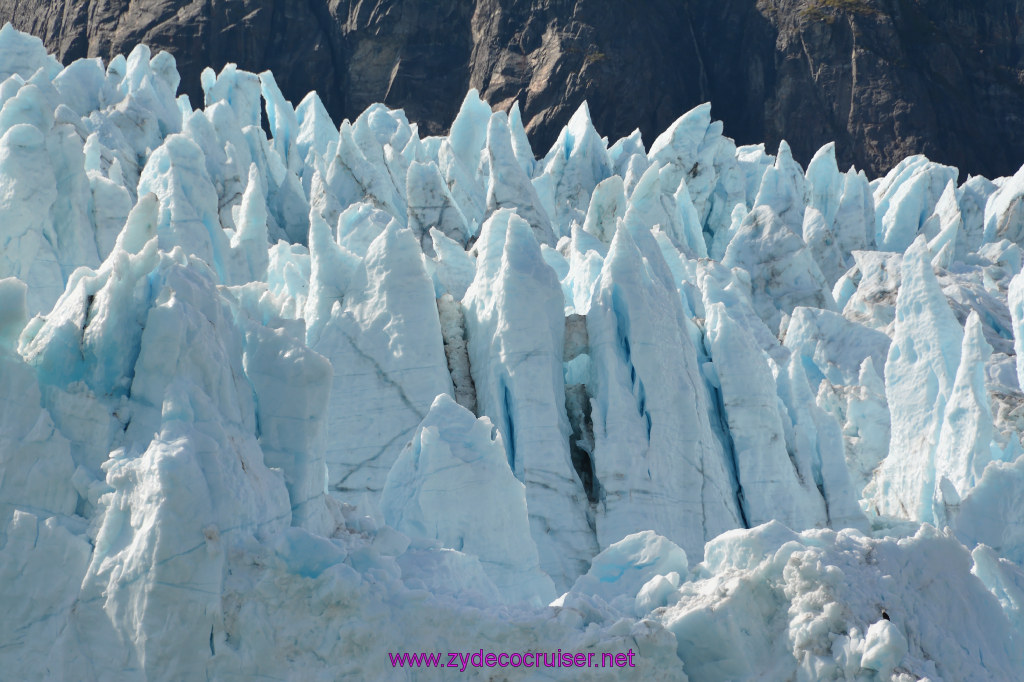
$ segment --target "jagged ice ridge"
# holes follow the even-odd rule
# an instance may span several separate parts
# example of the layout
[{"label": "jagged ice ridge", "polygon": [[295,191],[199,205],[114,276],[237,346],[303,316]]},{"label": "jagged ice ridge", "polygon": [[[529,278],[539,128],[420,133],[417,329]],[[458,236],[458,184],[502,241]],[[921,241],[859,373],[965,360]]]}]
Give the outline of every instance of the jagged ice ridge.
[{"label": "jagged ice ridge", "polygon": [[[0,670],[13,679],[371,679],[393,674],[388,651],[636,651],[634,677],[647,680],[796,679],[1018,679],[1024,672],[1024,284],[1024,175],[957,182],[957,170],[912,156],[879,180],[838,169],[829,144],[803,170],[783,142],[773,157],[760,146],[735,147],[705,104],[685,114],[647,148],[638,133],[611,144],[596,132],[584,104],[543,159],[534,157],[517,108],[497,113],[470,91],[448,137],[421,137],[402,112],[375,105],[337,129],[314,92],[293,108],[269,73],[204,72],[204,108],[179,97],[174,58],[138,46],[130,56],[60,65],[33,36],[0,29],[0,543]],[[550,670],[505,668],[507,677],[549,679]],[[589,679],[618,679],[621,669],[572,671]],[[468,668],[467,679],[488,679],[494,668]]]}]

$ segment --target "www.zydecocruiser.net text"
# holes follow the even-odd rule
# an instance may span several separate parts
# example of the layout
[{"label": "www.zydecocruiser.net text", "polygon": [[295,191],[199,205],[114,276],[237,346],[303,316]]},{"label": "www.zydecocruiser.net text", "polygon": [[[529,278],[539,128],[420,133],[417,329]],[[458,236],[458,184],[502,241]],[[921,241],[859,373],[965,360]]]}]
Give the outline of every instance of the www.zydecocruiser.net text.
[{"label": "www.zydecocruiser.net text", "polygon": [[635,667],[633,650],[623,653],[599,653],[594,652],[580,653],[564,652],[560,649],[553,652],[485,652],[481,649],[475,652],[388,653],[393,668],[451,668],[464,672],[470,667],[478,668],[487,667],[534,667],[557,668],[614,668]]}]

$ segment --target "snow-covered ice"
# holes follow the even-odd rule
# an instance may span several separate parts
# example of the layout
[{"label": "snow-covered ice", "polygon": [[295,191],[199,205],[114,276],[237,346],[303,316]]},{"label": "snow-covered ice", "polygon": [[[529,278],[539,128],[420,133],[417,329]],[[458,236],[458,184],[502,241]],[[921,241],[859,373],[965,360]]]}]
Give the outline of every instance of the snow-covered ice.
[{"label": "snow-covered ice", "polygon": [[736,147],[707,103],[693,108],[647,146],[639,132],[615,142],[601,137],[584,103],[549,150],[532,150],[518,104],[500,112],[468,92],[448,136],[422,137],[403,112],[376,103],[353,121],[333,122],[315,92],[293,107],[271,73],[251,74],[233,65],[202,72],[203,107],[179,96],[174,57],[138,46],[126,57],[59,64],[35,37],[0,28],[0,608],[0,678],[53,680],[439,679],[447,672],[394,667],[388,653],[512,651],[630,654],[634,668],[464,667],[466,679],[819,680],[1024,679],[1024,210],[1024,173],[988,181],[915,155],[872,182],[857,168],[841,171],[829,143],[802,169],[787,144]]}]

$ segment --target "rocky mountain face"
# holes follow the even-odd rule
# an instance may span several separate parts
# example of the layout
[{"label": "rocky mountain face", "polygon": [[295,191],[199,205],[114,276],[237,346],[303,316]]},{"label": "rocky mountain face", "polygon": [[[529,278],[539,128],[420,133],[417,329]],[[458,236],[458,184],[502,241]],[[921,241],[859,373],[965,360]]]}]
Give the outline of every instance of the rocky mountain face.
[{"label": "rocky mountain face", "polygon": [[536,149],[543,152],[582,101],[588,100],[597,129],[612,139],[629,134],[638,123],[647,143],[684,111],[710,100],[728,135],[742,143],[766,140],[770,152],[781,138],[789,141],[797,159],[805,163],[822,143],[835,139],[840,162],[880,174],[905,155],[919,153],[967,172],[996,176],[1015,172],[1024,156],[1024,0],[671,0],[123,0],[0,0],[0,20],[40,36],[61,60],[126,53],[139,41],[173,53],[183,77],[182,88],[197,104],[201,99],[200,68],[233,62],[250,71],[273,70],[286,96],[296,101],[315,88],[334,118],[353,117],[373,101],[400,108],[428,134],[446,130],[468,88],[475,87],[497,109],[518,100]]}]

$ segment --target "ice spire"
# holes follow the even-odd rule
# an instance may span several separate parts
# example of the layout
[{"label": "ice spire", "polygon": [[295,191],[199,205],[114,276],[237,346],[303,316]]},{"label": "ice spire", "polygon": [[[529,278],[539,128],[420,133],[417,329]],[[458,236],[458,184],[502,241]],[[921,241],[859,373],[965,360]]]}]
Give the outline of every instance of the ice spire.
[{"label": "ice spire", "polygon": [[507,603],[532,602],[537,606],[548,604],[556,595],[552,580],[541,571],[536,544],[531,536],[525,487],[508,468],[503,440],[487,417],[478,418],[443,393],[434,400],[427,414],[389,472],[381,495],[381,507],[386,521],[396,529],[412,537],[439,541],[442,545],[477,557]]},{"label": "ice spire", "polygon": [[919,235],[904,256],[901,270],[902,280],[897,300],[894,336],[885,367],[886,394],[892,419],[892,435],[889,454],[880,467],[872,484],[875,505],[883,513],[926,522],[933,521],[932,501],[936,483],[935,453],[946,408],[952,392],[961,355],[963,331],[949,307],[933,272],[926,239]]},{"label": "ice spire", "polygon": [[[993,432],[993,420],[985,383],[985,368],[993,350],[984,338],[981,322],[977,312],[971,311],[965,327],[960,362],[948,402],[945,407],[942,424],[935,453],[935,476],[939,482],[936,496],[940,502],[956,503],[977,483],[991,458],[991,444]],[[946,482],[951,483],[956,493],[955,500],[946,500]],[[937,520],[944,517],[939,503],[936,515]]]},{"label": "ice spire", "polygon": [[496,112],[490,116],[487,128],[486,149],[489,171],[487,184],[486,207],[489,214],[502,208],[512,208],[529,223],[538,242],[554,246],[555,239],[550,220],[543,208],[529,177],[524,173],[513,151],[512,140],[507,119],[504,113]]}]

